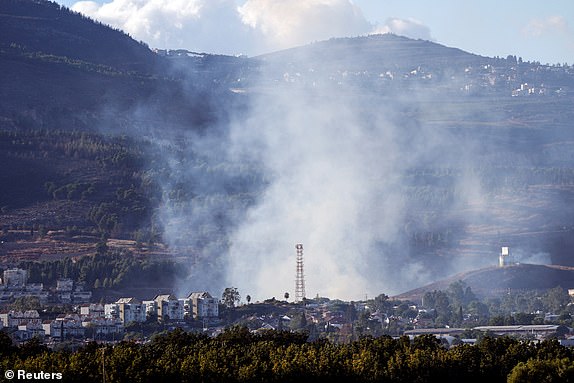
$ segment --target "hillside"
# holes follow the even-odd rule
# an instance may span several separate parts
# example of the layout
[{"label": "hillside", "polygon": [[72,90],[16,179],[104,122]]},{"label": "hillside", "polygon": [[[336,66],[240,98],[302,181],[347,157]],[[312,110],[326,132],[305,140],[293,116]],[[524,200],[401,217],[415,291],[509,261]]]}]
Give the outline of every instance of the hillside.
[{"label": "hillside", "polygon": [[[489,58],[431,42],[390,35],[335,39],[251,58],[220,56],[179,50],[156,52],[122,33],[47,1],[11,0],[0,3],[0,183],[0,202],[3,239],[13,242],[3,248],[4,261],[12,264],[36,252],[52,256],[93,254],[98,243],[130,241],[129,252],[143,253],[144,242],[159,256],[176,253],[189,261],[191,279],[220,289],[229,266],[228,253],[238,230],[254,222],[258,225],[248,235],[272,242],[278,236],[261,234],[262,228],[275,227],[275,233],[323,233],[316,252],[330,256],[323,264],[342,262],[341,270],[353,270],[371,281],[386,281],[379,289],[406,289],[462,271],[484,267],[501,243],[519,251],[525,264],[532,254],[545,254],[547,263],[573,266],[574,134],[573,129],[574,67],[541,65],[512,56]],[[251,254],[248,263],[276,265],[286,252],[274,242],[240,254]],[[286,227],[281,220],[291,218],[282,204],[297,208],[312,228]],[[259,209],[271,200],[277,204],[265,218]],[[301,182],[301,189],[291,193],[287,188]],[[316,214],[315,207],[330,206]],[[320,278],[321,269],[309,274]]]},{"label": "hillside", "polygon": [[[216,120],[211,97],[205,97],[205,83],[201,77],[179,71],[174,65],[122,32],[96,22],[55,3],[43,0],[8,0],[0,3],[0,80],[2,84],[0,91],[0,125],[4,128],[36,128],[117,132],[135,125],[149,129],[160,121],[173,127],[198,129]],[[214,97],[221,92],[216,88],[210,87]]]},{"label": "hillside", "polygon": [[0,3],[0,48],[17,47],[25,53],[41,52],[48,55],[63,57],[74,60],[103,65],[122,70],[152,73],[159,63],[158,57],[144,44],[136,42],[124,33],[87,19],[83,16],[53,2],[45,0],[5,0]]},{"label": "hillside", "polygon": [[451,284],[458,281],[463,281],[480,298],[490,298],[503,296],[511,291],[538,290],[543,291],[558,286],[568,289],[574,287],[574,267],[570,267],[554,265],[516,264],[504,267],[489,267],[461,273],[416,289],[405,292],[396,296],[397,299],[406,299],[420,302],[425,293],[440,290],[446,291]]},{"label": "hillside", "polygon": [[392,34],[384,34],[350,38],[336,38],[326,41],[318,42],[302,47],[298,47],[262,55],[256,58],[268,63],[282,63],[287,67],[296,67],[305,63],[324,70],[324,66],[331,69],[345,70],[351,72],[369,72],[378,75],[382,69],[391,69],[395,71],[409,72],[421,64],[428,68],[464,67],[473,65],[480,59],[490,62],[495,62],[492,58],[481,57],[455,48],[451,48],[424,40],[415,40]]}]

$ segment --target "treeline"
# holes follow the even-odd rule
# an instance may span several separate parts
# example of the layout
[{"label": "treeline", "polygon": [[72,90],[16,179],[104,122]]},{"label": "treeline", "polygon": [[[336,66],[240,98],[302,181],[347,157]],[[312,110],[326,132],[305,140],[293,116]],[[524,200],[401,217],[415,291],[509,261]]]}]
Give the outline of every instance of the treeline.
[{"label": "treeline", "polygon": [[173,261],[153,261],[120,254],[114,254],[88,256],[73,260],[69,258],[48,262],[21,262],[19,267],[29,271],[29,282],[41,282],[48,286],[55,286],[58,278],[70,278],[77,282],[84,283],[87,289],[113,288],[149,286],[153,283],[171,285],[179,278],[184,278],[185,269]]},{"label": "treeline", "polygon": [[522,325],[545,324],[545,313],[553,313],[559,317],[552,322],[567,326],[572,326],[574,309],[570,304],[570,300],[567,290],[557,287],[543,291],[528,290],[524,291],[513,291],[499,297],[480,300],[476,297],[471,288],[461,281],[453,282],[446,290],[429,291],[424,294],[422,302],[427,311],[418,314],[420,318],[427,319],[435,327],[453,326],[506,325]]},{"label": "treeline", "polygon": [[6,334],[0,332],[0,346],[1,366],[3,370],[24,370],[28,372],[60,372],[66,382],[90,382],[94,381],[131,382],[173,381],[182,382],[321,382],[325,381],[382,382],[565,382],[574,380],[574,356],[572,350],[562,346],[555,340],[534,343],[524,342],[505,337],[497,338],[486,337],[476,345],[461,345],[446,349],[435,336],[421,336],[410,340],[407,336],[395,339],[387,336],[377,338],[367,337],[348,344],[333,344],[327,341],[306,342],[306,334],[277,331],[271,331],[258,335],[252,334],[245,328],[235,327],[214,338],[178,330],[155,336],[147,345],[128,342],[105,346],[92,343],[75,352],[51,351],[35,340],[15,348]]}]

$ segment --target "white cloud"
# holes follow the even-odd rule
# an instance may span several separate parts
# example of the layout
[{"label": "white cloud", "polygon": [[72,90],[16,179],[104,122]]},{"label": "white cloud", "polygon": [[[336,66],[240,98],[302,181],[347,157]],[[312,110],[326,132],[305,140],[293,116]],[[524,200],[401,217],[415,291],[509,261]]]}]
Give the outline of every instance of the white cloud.
[{"label": "white cloud", "polygon": [[113,0],[100,4],[94,1],[81,1],[74,4],[72,9],[114,27],[121,29],[136,39],[147,42],[151,47],[166,48],[183,48],[196,51],[232,54],[244,53],[252,55],[308,43],[333,37],[354,36],[368,33],[373,28],[365,19],[360,9],[348,0],[248,0],[239,5],[237,0]]},{"label": "white cloud", "polygon": [[539,37],[546,34],[551,33],[568,33],[568,24],[565,18],[561,16],[550,16],[543,19],[534,19],[529,22],[522,30],[523,34],[529,37]]},{"label": "white cloud", "polygon": [[244,5],[238,8],[243,22],[261,33],[267,45],[271,47],[283,48],[308,43],[312,41],[323,40],[333,37],[354,36],[360,35],[370,32],[371,26],[364,17],[360,9],[347,0],[248,0]]},{"label": "white cloud", "polygon": [[113,0],[102,5],[92,1],[81,1],[74,4],[72,9],[102,22],[121,29],[136,39],[147,42],[151,47],[166,48],[183,48],[196,51],[215,53],[243,53],[240,49],[249,49],[251,45],[251,37],[249,28],[243,24],[237,12],[235,0]]},{"label": "white cloud", "polygon": [[373,33],[392,33],[410,38],[428,40],[432,40],[430,28],[418,20],[411,18],[404,19],[398,18],[388,18],[384,25],[377,27]]}]

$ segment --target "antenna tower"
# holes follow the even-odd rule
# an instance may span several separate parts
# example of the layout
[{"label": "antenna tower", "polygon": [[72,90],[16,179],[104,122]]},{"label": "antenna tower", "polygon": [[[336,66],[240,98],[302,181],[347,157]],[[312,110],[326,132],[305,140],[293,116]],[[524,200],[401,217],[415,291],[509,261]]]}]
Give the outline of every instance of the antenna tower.
[{"label": "antenna tower", "polygon": [[295,302],[301,302],[305,297],[305,287],[303,265],[303,244],[296,244],[296,252],[297,256],[296,261],[296,274],[295,297]]}]

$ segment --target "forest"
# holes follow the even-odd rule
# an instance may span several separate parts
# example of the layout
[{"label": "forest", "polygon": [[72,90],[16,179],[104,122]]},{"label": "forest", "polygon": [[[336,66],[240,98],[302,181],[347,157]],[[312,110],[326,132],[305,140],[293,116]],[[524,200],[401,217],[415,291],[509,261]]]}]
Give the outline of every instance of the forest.
[{"label": "forest", "polygon": [[527,342],[504,337],[486,337],[474,346],[464,344],[447,348],[434,336],[404,337],[364,337],[348,344],[334,344],[324,340],[308,342],[306,333],[273,330],[257,334],[250,333],[245,327],[231,327],[213,339],[204,335],[177,330],[156,335],[150,342],[143,344],[125,341],[113,346],[90,343],[74,352],[50,350],[34,339],[18,347],[13,346],[9,337],[0,331],[0,361],[2,370],[23,370],[27,372],[61,373],[64,382],[143,382],[166,381],[191,382],[315,382],[337,381],[368,382],[566,382],[574,380],[574,363],[572,349],[562,346],[555,340],[547,340],[539,343]]}]

